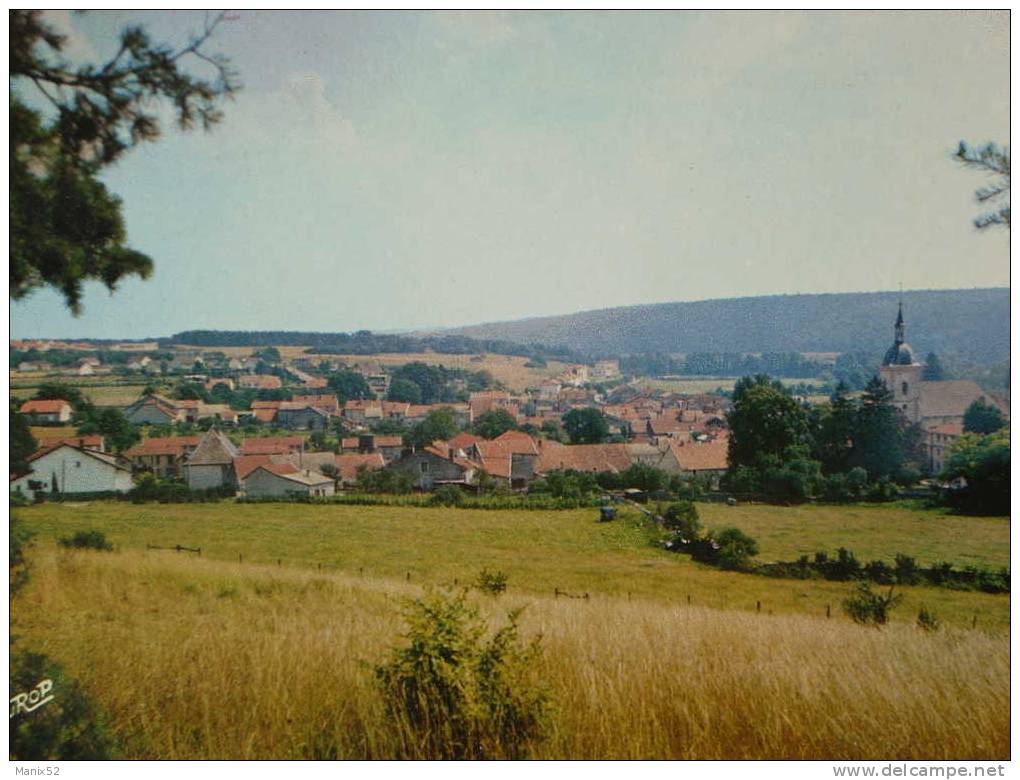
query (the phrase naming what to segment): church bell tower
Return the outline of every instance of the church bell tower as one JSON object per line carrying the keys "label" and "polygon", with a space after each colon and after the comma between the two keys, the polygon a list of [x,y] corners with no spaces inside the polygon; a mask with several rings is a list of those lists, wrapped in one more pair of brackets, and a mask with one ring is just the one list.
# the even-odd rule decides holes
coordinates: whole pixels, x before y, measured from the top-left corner
{"label": "church bell tower", "polygon": [[919,422],[921,418],[920,401],[920,386],[923,366],[916,361],[910,345],[906,343],[902,301],[900,301],[898,313],[894,327],[894,343],[886,352],[879,374],[880,378],[893,395],[892,403],[901,410],[910,422]]}

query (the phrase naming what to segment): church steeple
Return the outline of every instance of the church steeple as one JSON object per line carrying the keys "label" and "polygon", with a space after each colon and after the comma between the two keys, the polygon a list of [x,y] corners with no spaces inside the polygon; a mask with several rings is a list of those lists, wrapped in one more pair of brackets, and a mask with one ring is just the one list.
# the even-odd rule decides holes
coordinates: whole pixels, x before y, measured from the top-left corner
{"label": "church steeple", "polygon": [[895,344],[898,345],[903,344],[905,340],[905,326],[904,322],[902,300],[900,300],[898,314],[895,324]]}
{"label": "church steeple", "polygon": [[899,304],[898,314],[895,323],[894,334],[894,343],[886,353],[883,362],[883,366],[902,365],[916,365],[911,347],[905,341],[905,324],[903,314],[902,299]]}

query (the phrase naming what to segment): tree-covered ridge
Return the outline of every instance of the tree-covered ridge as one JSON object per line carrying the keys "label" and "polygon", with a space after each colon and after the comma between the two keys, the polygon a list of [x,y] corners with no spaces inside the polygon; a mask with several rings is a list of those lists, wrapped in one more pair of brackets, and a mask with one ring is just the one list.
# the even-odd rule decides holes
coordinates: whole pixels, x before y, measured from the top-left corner
{"label": "tree-covered ridge", "polygon": [[167,342],[172,345],[217,347],[306,346],[310,352],[322,354],[353,354],[364,355],[394,353],[415,353],[430,351],[448,354],[476,354],[485,352],[515,356],[576,360],[582,356],[561,345],[539,344],[524,344],[498,339],[478,339],[455,335],[424,336],[400,334],[380,334],[364,330],[351,333],[339,332],[194,330],[174,334]]}
{"label": "tree-covered ridge", "polygon": [[[889,347],[900,292],[871,292],[753,297],[631,306],[509,322],[491,323],[453,329],[453,333],[480,339],[494,338],[521,343],[563,345],[576,351],[598,355],[618,355],[661,352],[666,354],[717,353],[848,352],[861,351],[881,355]],[[959,355],[979,364],[989,364],[1009,359],[1009,289],[991,289],[906,291],[902,293],[908,340],[916,354]]]}

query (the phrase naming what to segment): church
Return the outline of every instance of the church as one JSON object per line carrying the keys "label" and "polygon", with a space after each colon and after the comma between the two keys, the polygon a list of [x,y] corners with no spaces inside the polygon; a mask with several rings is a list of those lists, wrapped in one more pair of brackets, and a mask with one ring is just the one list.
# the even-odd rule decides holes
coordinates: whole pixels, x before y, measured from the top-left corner
{"label": "church", "polygon": [[972,380],[924,381],[923,376],[925,366],[917,361],[912,349],[905,339],[905,325],[901,301],[894,328],[894,342],[886,352],[879,371],[880,378],[893,395],[893,404],[900,409],[908,421],[919,424],[924,431],[929,443],[930,468],[935,472],[941,469],[947,443],[963,433],[963,417],[968,407],[977,400],[997,406],[1008,419],[1009,403],[1004,398],[985,391]]}

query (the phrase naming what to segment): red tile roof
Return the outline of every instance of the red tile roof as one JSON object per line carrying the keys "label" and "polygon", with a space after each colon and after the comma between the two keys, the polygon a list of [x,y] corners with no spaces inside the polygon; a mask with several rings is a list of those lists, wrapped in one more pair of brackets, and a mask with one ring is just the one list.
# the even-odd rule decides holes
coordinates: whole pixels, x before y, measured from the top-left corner
{"label": "red tile roof", "polygon": [[687,441],[683,440],[670,442],[670,447],[682,470],[687,471],[719,471],[728,469],[728,439],[720,438],[713,441],[701,442]]}
{"label": "red tile roof", "polygon": [[65,400],[58,399],[48,400],[36,399],[27,401],[22,404],[19,411],[24,414],[36,413],[43,414],[58,414],[65,408],[71,408],[71,404]]}
{"label": "red tile roof", "polygon": [[240,453],[244,455],[280,453],[284,454],[300,450],[304,444],[304,439],[298,436],[290,437],[263,437],[246,439],[241,443]]}
{"label": "red tile roof", "polygon": [[128,458],[142,456],[167,455],[183,456],[190,449],[196,448],[202,440],[202,436],[175,436],[171,437],[151,437],[127,450],[124,454]]}
{"label": "red tile roof", "polygon": [[384,467],[385,463],[380,453],[342,453],[335,456],[336,464],[341,476],[342,481],[350,483],[356,480],[358,467],[364,466],[370,469],[380,469]]}
{"label": "red tile roof", "polygon": [[552,441],[542,441],[536,470],[541,473],[556,470],[572,470],[597,473],[605,471],[616,473],[623,471],[632,464],[632,458],[626,444],[563,445]]}

